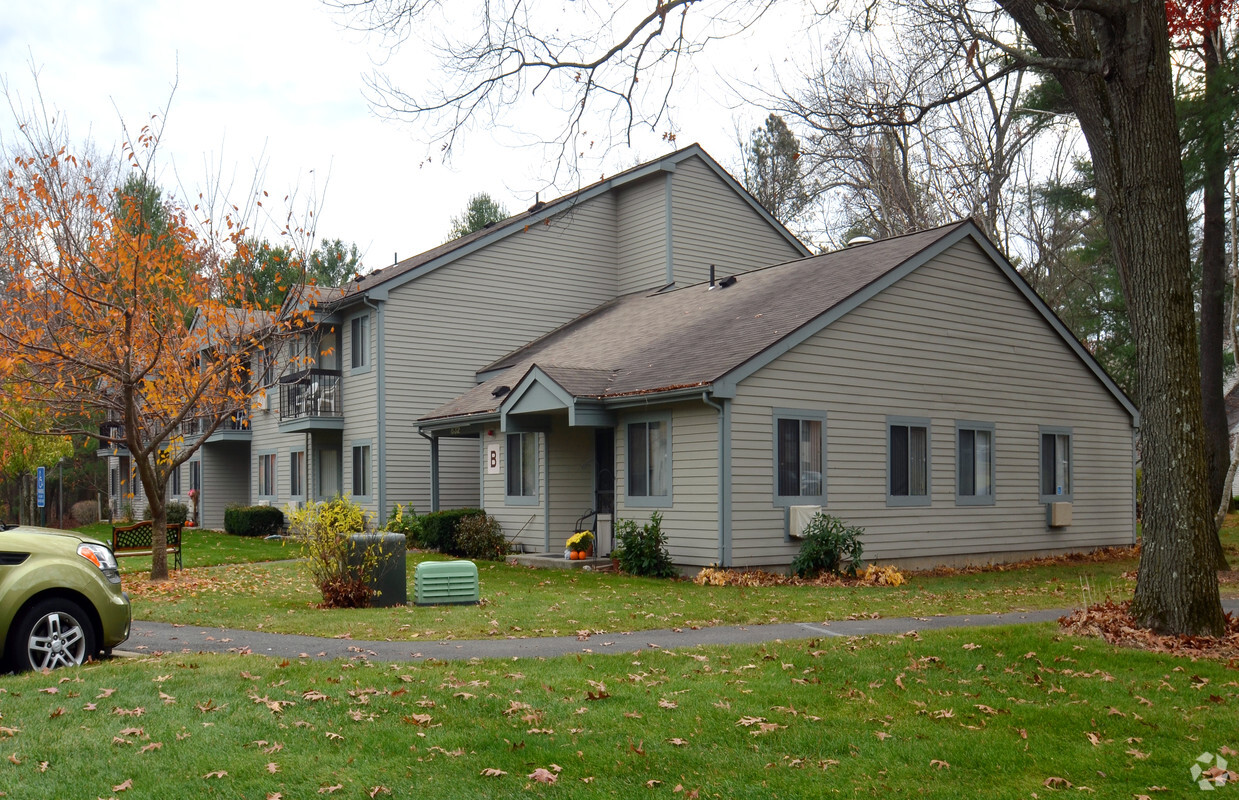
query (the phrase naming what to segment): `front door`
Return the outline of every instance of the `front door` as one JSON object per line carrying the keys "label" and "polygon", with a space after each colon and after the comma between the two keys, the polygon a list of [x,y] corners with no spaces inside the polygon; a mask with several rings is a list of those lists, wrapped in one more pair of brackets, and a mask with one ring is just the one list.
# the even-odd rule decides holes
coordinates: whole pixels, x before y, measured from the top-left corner
{"label": "front door", "polygon": [[[611,552],[614,548],[614,535],[613,531],[615,503],[615,428],[608,428],[595,429],[594,508],[598,514],[596,531],[597,535],[596,553],[602,554]],[[610,547],[604,547],[606,542],[610,542]]]}
{"label": "front door", "polygon": [[318,499],[331,499],[342,493],[339,481],[339,468],[340,454],[338,450],[332,449],[323,449],[318,452],[317,465],[317,483],[316,492]]}

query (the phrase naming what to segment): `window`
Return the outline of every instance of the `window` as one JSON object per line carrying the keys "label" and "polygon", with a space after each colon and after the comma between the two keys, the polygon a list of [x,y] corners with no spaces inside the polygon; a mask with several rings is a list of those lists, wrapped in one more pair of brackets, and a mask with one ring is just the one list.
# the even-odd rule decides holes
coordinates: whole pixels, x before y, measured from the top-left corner
{"label": "window", "polygon": [[290,495],[294,497],[303,497],[305,493],[304,487],[306,456],[305,451],[293,451],[290,455]]}
{"label": "window", "polygon": [[258,496],[272,498],[277,495],[276,482],[276,454],[272,453],[259,455]]}
{"label": "window", "polygon": [[538,437],[536,433],[516,433],[506,435],[506,502],[510,504],[536,504],[538,488],[537,474],[538,462]]}
{"label": "window", "polygon": [[369,365],[368,355],[369,351],[369,317],[364,315],[356,317],[351,320],[351,366],[354,370],[364,368]]}
{"label": "window", "polygon": [[825,477],[824,464],[825,442],[825,413],[774,409],[775,485],[775,505],[823,504],[825,500]]}
{"label": "window", "polygon": [[660,418],[634,422],[627,424],[627,474],[626,501],[629,505],[653,507],[670,505],[671,499],[670,470],[671,471],[669,430],[670,426],[670,415],[665,415]]}
{"label": "window", "polygon": [[175,497],[181,495],[181,470],[179,466],[172,470],[170,478],[169,487],[170,496]]}
{"label": "window", "polygon": [[356,445],[352,447],[352,495],[359,497],[367,497],[370,492],[370,476],[369,472],[371,445],[365,445]]}
{"label": "window", "polygon": [[201,492],[201,461],[189,461],[190,475],[190,484],[189,489]]}
{"label": "window", "polygon": [[1040,431],[1040,493],[1042,502],[1071,501],[1073,492],[1072,481],[1072,433],[1070,429],[1042,427]]}
{"label": "window", "polygon": [[275,355],[266,349],[259,354],[261,369],[261,385],[264,387],[269,386],[275,383]]}
{"label": "window", "polygon": [[957,422],[956,428],[957,448],[957,505],[993,505],[995,496],[994,485],[995,466],[994,457],[994,425],[986,423]]}
{"label": "window", "polygon": [[110,480],[111,488],[110,493],[113,498],[119,497],[120,491],[120,470],[117,466],[110,470]]}
{"label": "window", "polygon": [[929,419],[900,418],[888,418],[888,493],[887,504],[893,506],[930,505],[929,480]]}

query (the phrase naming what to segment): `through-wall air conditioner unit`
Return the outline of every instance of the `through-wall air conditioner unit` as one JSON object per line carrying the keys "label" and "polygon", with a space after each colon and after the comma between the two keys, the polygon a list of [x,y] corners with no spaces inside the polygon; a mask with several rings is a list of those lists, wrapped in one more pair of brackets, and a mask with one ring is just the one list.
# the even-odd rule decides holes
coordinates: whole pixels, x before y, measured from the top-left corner
{"label": "through-wall air conditioner unit", "polygon": [[264,391],[256,396],[254,400],[254,407],[261,410],[269,410],[269,394]]}
{"label": "through-wall air conditioner unit", "polygon": [[1047,523],[1050,528],[1066,527],[1072,524],[1072,502],[1052,502],[1047,504]]}
{"label": "through-wall air conditioner unit", "polygon": [[789,524],[789,537],[796,539],[803,538],[805,529],[814,516],[821,512],[821,506],[799,505],[790,507]]}

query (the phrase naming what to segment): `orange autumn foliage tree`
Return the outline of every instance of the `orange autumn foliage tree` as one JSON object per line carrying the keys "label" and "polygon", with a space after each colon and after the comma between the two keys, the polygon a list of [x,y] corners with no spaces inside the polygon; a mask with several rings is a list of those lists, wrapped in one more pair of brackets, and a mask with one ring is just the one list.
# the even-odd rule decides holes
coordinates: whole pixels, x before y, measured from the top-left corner
{"label": "orange autumn foliage tree", "polygon": [[37,430],[1,410],[9,423],[35,434],[98,437],[101,447],[127,449],[148,501],[155,533],[151,580],[166,580],[166,488],[170,477],[222,423],[245,413],[250,402],[250,361],[264,351],[273,351],[301,325],[300,311],[280,317],[233,301],[247,296],[245,273],[224,275],[219,267],[233,255],[247,229],[236,206],[214,220],[163,201],[152,180],[158,132],[145,127],[135,144],[122,147],[126,169],[108,169],[72,154],[51,123],[22,126],[23,142],[18,152],[10,152],[0,191],[0,376],[0,384],[16,407],[39,407]]}

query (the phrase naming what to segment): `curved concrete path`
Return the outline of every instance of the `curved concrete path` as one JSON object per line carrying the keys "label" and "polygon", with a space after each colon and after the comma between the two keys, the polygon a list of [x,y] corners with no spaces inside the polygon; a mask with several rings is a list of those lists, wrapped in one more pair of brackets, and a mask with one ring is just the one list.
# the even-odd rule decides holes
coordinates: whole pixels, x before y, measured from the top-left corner
{"label": "curved concrete path", "polygon": [[[143,655],[162,653],[228,653],[251,654],[282,658],[307,658],[319,660],[361,658],[378,661],[463,660],[478,658],[541,658],[576,654],[633,652],[650,648],[671,649],[709,645],[754,644],[773,641],[899,633],[950,628],[981,627],[1054,621],[1072,609],[1057,609],[993,614],[841,620],[818,623],[792,623],[654,630],[559,637],[499,638],[480,640],[452,640],[370,641],[285,634],[140,621],[133,622],[130,639],[115,650],[118,654]],[[1239,614],[1239,599],[1223,599],[1225,611]]]}
{"label": "curved concrete path", "polygon": [[118,654],[191,653],[242,653],[284,658],[336,659],[361,658],[380,661],[463,660],[478,658],[525,658],[554,657],[572,654],[633,652],[650,648],[675,649],[694,646],[757,643],[782,640],[902,633],[913,630],[1003,625],[1052,621],[1070,611],[1066,609],[1037,611],[919,618],[885,618],[808,623],[793,623],[654,630],[560,637],[500,638],[477,640],[364,641],[138,621],[133,623],[130,639],[115,650]]}

